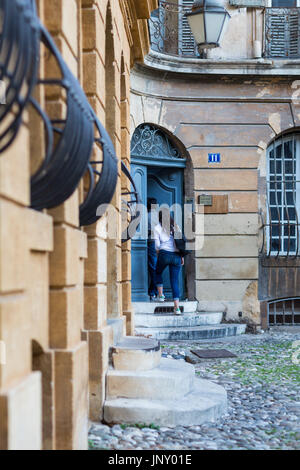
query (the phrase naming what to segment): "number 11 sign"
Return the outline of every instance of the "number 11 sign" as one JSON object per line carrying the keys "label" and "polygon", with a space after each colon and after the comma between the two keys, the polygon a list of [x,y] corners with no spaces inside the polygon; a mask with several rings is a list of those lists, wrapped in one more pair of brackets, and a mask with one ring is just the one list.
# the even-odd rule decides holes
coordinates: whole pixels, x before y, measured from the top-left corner
{"label": "number 11 sign", "polygon": [[208,162],[211,163],[220,163],[221,161],[221,157],[220,153],[209,153],[208,156]]}

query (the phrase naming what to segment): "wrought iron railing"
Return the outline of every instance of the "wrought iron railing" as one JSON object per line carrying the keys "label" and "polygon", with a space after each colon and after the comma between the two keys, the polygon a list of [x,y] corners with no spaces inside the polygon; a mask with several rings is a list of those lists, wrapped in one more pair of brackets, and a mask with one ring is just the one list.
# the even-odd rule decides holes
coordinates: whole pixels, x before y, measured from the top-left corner
{"label": "wrought iron railing", "polygon": [[266,8],[265,13],[265,57],[270,58],[300,58],[300,8]]}
{"label": "wrought iron railing", "polygon": [[37,73],[39,62],[39,44],[40,32],[37,18],[34,13],[33,5],[25,0],[0,0],[0,80],[4,87],[5,96],[3,97],[5,102],[0,108],[0,153],[4,152],[10,145],[16,136],[22,123],[22,115],[25,108],[29,101],[31,93],[37,81]]}
{"label": "wrought iron railing", "polygon": [[93,119],[93,113],[89,103],[79,83],[66,64],[51,36],[44,26],[40,25],[43,43],[58,65],[59,73],[56,77],[38,80],[38,84],[58,87],[66,94],[66,114],[64,118],[58,119],[50,119],[35,100],[31,98],[32,103],[43,119],[47,133],[47,149],[45,157],[39,169],[31,178],[31,207],[38,210],[52,208],[61,204],[71,196],[77,187],[87,168],[92,150],[94,140]]}
{"label": "wrought iron railing", "polygon": [[101,124],[94,113],[96,132],[95,140],[94,142],[100,156],[100,160],[94,158],[89,162],[88,167],[89,184],[85,186],[86,192],[86,196],[85,200],[80,207],[80,226],[87,226],[96,223],[106,211],[106,207],[110,202],[116,189],[118,173],[118,165],[114,147],[110,138],[107,132]]}
{"label": "wrought iron railing", "polygon": [[[97,213],[97,208],[110,202],[115,191],[118,173],[115,151],[110,138],[98,119],[78,81],[63,59],[52,37],[39,20],[34,0],[0,0],[0,80],[5,81],[6,95],[6,103],[0,106],[0,153],[4,151],[14,140],[22,123],[22,115],[26,106],[30,103],[42,121],[44,126],[46,139],[44,155],[40,155],[41,164],[31,177],[31,207],[36,210],[49,209],[60,205],[72,195],[86,172],[91,176],[84,203],[80,207],[80,225],[89,225],[98,220],[102,214]],[[47,88],[45,97],[50,89],[59,90],[65,101],[65,115],[57,119],[55,108],[51,117],[33,96],[33,90],[38,85]],[[56,63],[56,73],[46,78],[38,78],[40,49],[40,41],[42,41],[48,54]],[[90,161],[94,145],[100,147],[101,161]]]}
{"label": "wrought iron railing", "polygon": [[194,57],[199,57],[197,46],[187,20],[185,13],[190,10],[194,2],[193,0],[168,0],[170,1],[160,0],[159,3],[159,8],[153,12],[149,21],[151,48],[154,51],[170,55]]}

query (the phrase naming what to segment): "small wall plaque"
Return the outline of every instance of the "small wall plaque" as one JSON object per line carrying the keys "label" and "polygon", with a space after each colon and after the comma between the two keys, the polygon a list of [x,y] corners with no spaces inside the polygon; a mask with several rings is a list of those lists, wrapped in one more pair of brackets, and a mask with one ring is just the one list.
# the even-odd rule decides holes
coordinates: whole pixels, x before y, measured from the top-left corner
{"label": "small wall plaque", "polygon": [[211,163],[220,163],[221,161],[221,154],[219,153],[209,153],[208,156],[208,162]]}
{"label": "small wall plaque", "polygon": [[212,195],[200,195],[199,198],[199,204],[205,206],[212,206]]}

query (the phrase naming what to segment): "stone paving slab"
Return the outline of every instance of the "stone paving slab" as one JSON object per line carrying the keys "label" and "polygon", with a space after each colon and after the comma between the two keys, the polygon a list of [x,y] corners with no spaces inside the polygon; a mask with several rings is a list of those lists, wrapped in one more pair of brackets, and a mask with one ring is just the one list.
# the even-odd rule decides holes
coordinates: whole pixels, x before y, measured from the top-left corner
{"label": "stone paving slab", "polygon": [[209,380],[224,387],[228,395],[228,412],[218,423],[205,423],[199,426],[158,427],[155,423],[147,427],[119,425],[109,426],[93,423],[90,432],[90,447],[97,449],[157,450],[161,449],[172,450],[215,449],[226,450],[249,449],[253,450],[282,449],[289,450],[300,449],[300,365],[298,361],[297,351],[299,351],[300,327],[274,327],[269,332],[255,335],[247,334],[235,337],[227,337],[211,341],[163,342],[162,346],[163,356],[183,361],[190,350],[201,347],[227,349],[238,355],[237,359],[200,359],[195,366],[198,377]]}

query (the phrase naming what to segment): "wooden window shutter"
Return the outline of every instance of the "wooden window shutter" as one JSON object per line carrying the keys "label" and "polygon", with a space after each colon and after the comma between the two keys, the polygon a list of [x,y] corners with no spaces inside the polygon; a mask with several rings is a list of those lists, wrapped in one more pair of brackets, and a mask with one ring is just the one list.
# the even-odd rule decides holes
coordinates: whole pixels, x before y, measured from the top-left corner
{"label": "wooden window shutter", "polygon": [[179,32],[179,46],[180,54],[184,56],[197,56],[197,46],[193,35],[189,25],[187,17],[185,15],[186,11],[191,10],[195,0],[181,0],[182,11],[181,15],[182,15],[181,21],[179,23],[181,26]]}
{"label": "wooden window shutter", "polygon": [[300,17],[298,9],[287,9],[276,8],[274,9],[266,9],[266,57],[283,58],[295,58],[300,56],[300,44],[299,40],[300,22]]}

